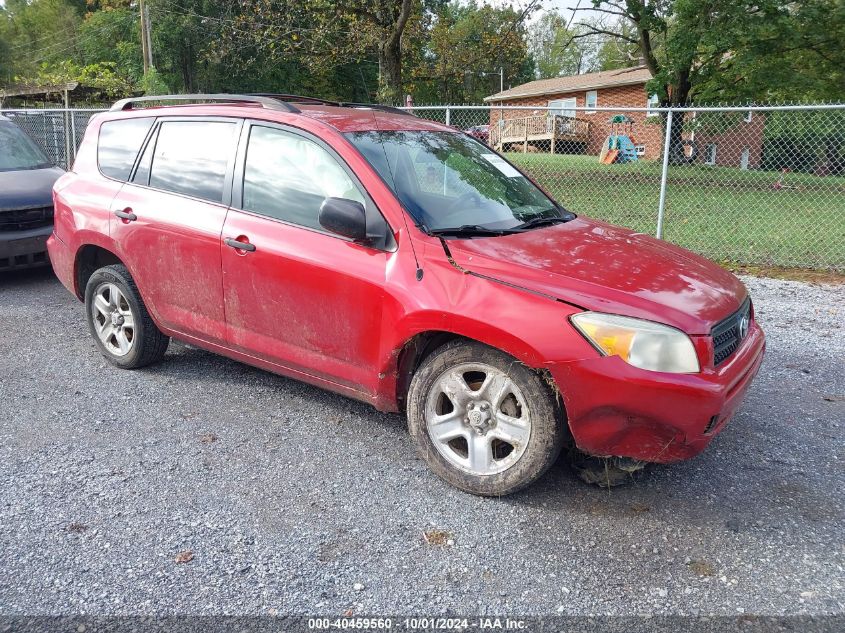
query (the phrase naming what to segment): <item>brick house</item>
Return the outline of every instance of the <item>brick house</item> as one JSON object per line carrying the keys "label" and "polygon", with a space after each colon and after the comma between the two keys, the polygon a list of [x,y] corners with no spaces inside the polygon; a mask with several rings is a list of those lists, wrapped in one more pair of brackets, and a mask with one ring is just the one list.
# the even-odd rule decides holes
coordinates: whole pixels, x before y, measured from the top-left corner
{"label": "brick house", "polygon": [[727,122],[723,121],[721,125],[709,126],[705,124],[712,115],[705,113],[701,118],[702,125],[693,134],[685,134],[684,137],[694,140],[700,153],[697,163],[710,165],[738,167],[742,169],[751,169],[760,168],[762,164],[764,145],[764,130],[767,116],[763,113],[750,111],[746,113],[733,113],[729,115],[716,115],[722,117],[728,117]]}
{"label": "brick house", "polygon": [[[641,159],[658,159],[662,156],[663,140],[662,127],[656,114],[650,116],[647,111],[625,111],[625,107],[647,108],[658,104],[656,98],[651,98],[645,86],[652,76],[645,66],[531,81],[487,97],[483,100],[490,105],[490,141],[494,146],[503,141],[504,149],[598,155],[611,129],[609,119],[615,113],[606,111],[590,111],[590,107],[619,107],[619,112],[633,121],[631,135]],[[702,130],[683,136],[688,140],[694,140],[699,152],[697,163],[748,168],[758,167],[761,161],[765,115],[749,113],[718,133]],[[497,105],[510,106],[525,106],[526,110],[496,110]],[[543,110],[533,110],[532,106],[542,106]],[[557,122],[552,122],[551,112]],[[499,125],[500,117],[505,122]]]}

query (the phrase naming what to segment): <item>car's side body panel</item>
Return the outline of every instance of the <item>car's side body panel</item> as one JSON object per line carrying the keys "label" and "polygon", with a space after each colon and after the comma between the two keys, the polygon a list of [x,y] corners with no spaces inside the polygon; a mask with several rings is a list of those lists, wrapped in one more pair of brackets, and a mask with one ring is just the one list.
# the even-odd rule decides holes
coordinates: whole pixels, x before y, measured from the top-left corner
{"label": "car's side body panel", "polygon": [[117,256],[129,268],[155,320],[166,329],[217,342],[224,342],[226,327],[223,305],[220,238],[227,208],[223,205],[126,183],[112,202],[113,209],[134,214],[137,219],[131,222],[111,214],[111,234]]}
{"label": "car's side body panel", "polygon": [[53,268],[59,278],[78,298],[82,298],[85,289],[77,286],[76,279],[76,255],[85,245],[95,246],[114,253],[118,248],[111,238],[110,229],[112,203],[123,183],[99,177],[99,174],[68,172],[57,181],[53,191],[55,215],[53,236],[57,238],[72,251],[73,255],[71,270],[67,271],[58,266],[48,239],[48,247]]}
{"label": "car's side body panel", "polygon": [[378,365],[379,335],[384,298],[385,273],[394,254],[372,249],[319,232],[233,209],[228,213],[223,236],[248,240],[257,250],[249,252],[225,246],[222,256],[223,288],[229,343],[237,350],[325,378],[333,379],[357,390],[370,391]]}

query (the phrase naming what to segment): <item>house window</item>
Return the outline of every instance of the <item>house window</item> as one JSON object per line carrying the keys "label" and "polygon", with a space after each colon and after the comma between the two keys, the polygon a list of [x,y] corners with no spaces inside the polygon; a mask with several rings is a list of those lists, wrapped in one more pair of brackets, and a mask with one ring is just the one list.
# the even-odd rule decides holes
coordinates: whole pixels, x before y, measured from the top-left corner
{"label": "house window", "polygon": [[591,113],[595,112],[595,109],[597,105],[597,91],[594,90],[586,92],[585,100],[586,112]]}
{"label": "house window", "polygon": [[707,145],[707,159],[705,164],[710,165],[716,165],[717,149],[717,143],[711,143]]}
{"label": "house window", "polygon": [[575,109],[577,106],[577,100],[576,97],[556,100],[551,100],[548,102],[549,112],[550,115],[555,115],[575,118],[576,114]]}
{"label": "house window", "polygon": [[646,116],[649,117],[656,116],[660,113],[650,110],[659,106],[659,98],[657,94],[653,94],[648,97],[646,106],[647,108]]}
{"label": "house window", "polygon": [[635,145],[635,149],[637,157],[638,156],[644,156],[646,152],[646,146],[643,144],[637,144],[639,145]]}

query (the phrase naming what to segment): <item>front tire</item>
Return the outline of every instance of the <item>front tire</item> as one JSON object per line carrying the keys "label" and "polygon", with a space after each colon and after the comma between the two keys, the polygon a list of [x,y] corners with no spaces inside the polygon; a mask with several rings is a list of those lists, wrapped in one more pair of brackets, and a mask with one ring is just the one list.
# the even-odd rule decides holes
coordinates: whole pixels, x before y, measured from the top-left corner
{"label": "front tire", "polygon": [[435,473],[449,483],[467,492],[485,496],[503,496],[516,492],[537,480],[558,458],[565,436],[565,426],[562,413],[551,388],[538,373],[502,352],[476,342],[456,341],[442,346],[425,359],[412,378],[409,390],[407,412],[409,429],[421,455]]}
{"label": "front tire", "polygon": [[103,267],[94,272],[87,282],[85,294],[85,305],[89,329],[100,351],[112,364],[125,369],[135,369],[157,362],[163,357],[169,344],[169,338],[160,331],[152,320],[141,298],[134,281],[125,266],[116,264]]}

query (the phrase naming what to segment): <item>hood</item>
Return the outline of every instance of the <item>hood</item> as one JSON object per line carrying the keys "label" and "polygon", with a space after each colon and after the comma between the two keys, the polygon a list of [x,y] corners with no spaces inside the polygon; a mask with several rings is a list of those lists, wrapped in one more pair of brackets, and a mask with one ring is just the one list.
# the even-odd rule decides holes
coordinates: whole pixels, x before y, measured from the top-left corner
{"label": "hood", "polygon": [[645,235],[590,219],[580,217],[566,223],[500,237],[448,240],[447,245],[455,262],[466,270],[551,296],[586,309],[646,319],[667,324],[693,335],[708,335],[713,325],[738,309],[747,295],[745,287],[733,274],[714,263],[681,248]]}
{"label": "hood", "polygon": [[0,171],[0,212],[4,211],[43,206],[52,206],[52,188],[54,183],[65,171],[58,167],[50,167],[41,169],[6,171]]}

